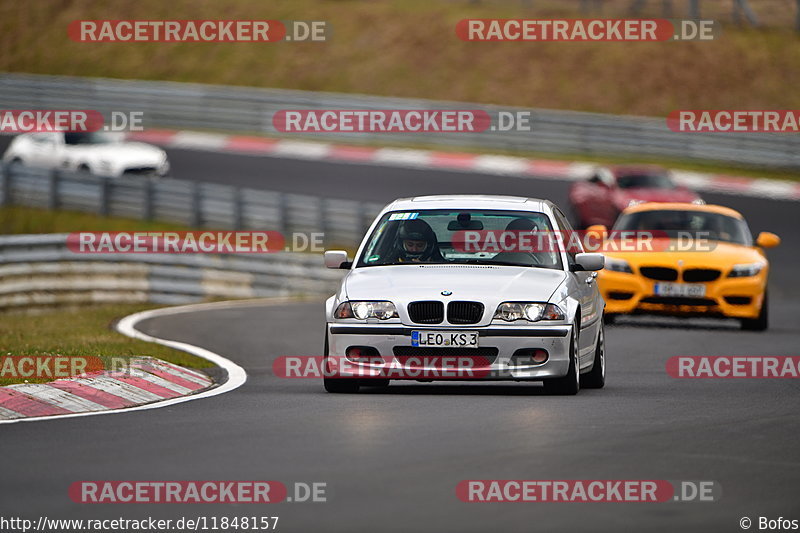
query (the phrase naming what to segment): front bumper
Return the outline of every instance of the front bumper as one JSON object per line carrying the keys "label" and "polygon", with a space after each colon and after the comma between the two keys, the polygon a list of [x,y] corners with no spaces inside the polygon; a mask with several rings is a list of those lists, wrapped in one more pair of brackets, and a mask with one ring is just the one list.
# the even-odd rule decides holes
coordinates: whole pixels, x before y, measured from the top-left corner
{"label": "front bumper", "polygon": [[625,314],[638,313],[661,314],[681,316],[711,316],[737,318],[754,318],[758,316],[762,305],[767,278],[763,272],[757,276],[736,278],[722,277],[712,282],[705,282],[705,296],[701,298],[666,299],[657,297],[654,288],[657,281],[635,274],[603,270],[598,279],[598,285],[606,303],[605,314]]}
{"label": "front bumper", "polygon": [[[565,376],[569,368],[571,325],[536,325],[504,327],[489,326],[477,327],[442,327],[438,328],[406,326],[401,324],[348,324],[338,323],[328,323],[329,352],[324,355],[344,357],[350,347],[370,347],[376,349],[383,362],[377,364],[348,361],[347,367],[358,369],[358,374],[348,373],[342,375],[380,377],[385,375],[393,379],[466,379],[489,380],[538,380]],[[486,362],[471,368],[474,372],[461,374],[457,377],[437,377],[438,366],[425,363],[430,357],[421,353],[417,361],[424,361],[414,365],[414,369],[424,371],[418,375],[409,371],[408,360],[396,353],[408,354],[414,352],[410,333],[423,330],[448,331],[478,331],[478,348],[451,349],[445,357],[463,357]],[[541,364],[532,364],[521,356],[519,350],[545,349],[549,358]],[[424,348],[426,354],[437,356],[437,348]],[[479,353],[483,355],[495,351],[497,355],[474,357]]]}

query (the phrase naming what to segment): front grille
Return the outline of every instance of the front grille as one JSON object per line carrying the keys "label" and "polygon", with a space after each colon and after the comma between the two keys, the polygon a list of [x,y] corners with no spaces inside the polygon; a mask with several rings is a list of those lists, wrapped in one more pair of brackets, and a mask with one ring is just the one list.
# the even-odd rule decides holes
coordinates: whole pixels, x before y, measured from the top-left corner
{"label": "front grille", "polygon": [[483,316],[484,306],[481,302],[459,301],[448,302],[447,311],[448,321],[453,324],[474,324],[479,322]]}
{"label": "front grille", "polygon": [[[453,347],[425,347],[403,346],[394,346],[393,353],[397,360],[406,368],[410,358],[424,359],[424,365],[431,367],[444,366],[437,363],[437,359],[446,357],[450,360],[444,362],[452,368],[453,364],[452,358],[465,358],[471,361],[471,367],[487,366],[492,364],[497,358],[499,351],[496,347],[463,348]],[[411,360],[412,363],[417,361]]]}
{"label": "front grille", "polygon": [[725,296],[724,298],[727,303],[733,305],[746,305],[751,304],[752,298],[747,296]]}
{"label": "front grille", "polygon": [[424,324],[437,324],[442,322],[444,318],[444,304],[439,301],[419,301],[408,304],[407,308],[409,316],[412,322]]}
{"label": "front grille", "polygon": [[628,292],[616,291],[610,291],[608,294],[609,299],[614,300],[628,300],[633,297],[633,293]]}
{"label": "front grille", "polygon": [[688,269],[683,272],[683,280],[687,282],[708,282],[713,281],[719,278],[721,273],[719,270],[713,269]]}
{"label": "front grille", "polygon": [[676,281],[678,277],[678,271],[672,268],[662,267],[640,267],[640,273],[644,276],[648,278],[660,281]]}
{"label": "front grille", "polygon": [[646,303],[669,305],[700,306],[713,306],[717,305],[715,301],[711,299],[702,298],[680,297],[651,296],[642,299],[641,302]]}
{"label": "front grille", "polygon": [[146,167],[132,167],[124,169],[124,174],[133,175],[151,175],[157,173],[157,167],[144,166]]}

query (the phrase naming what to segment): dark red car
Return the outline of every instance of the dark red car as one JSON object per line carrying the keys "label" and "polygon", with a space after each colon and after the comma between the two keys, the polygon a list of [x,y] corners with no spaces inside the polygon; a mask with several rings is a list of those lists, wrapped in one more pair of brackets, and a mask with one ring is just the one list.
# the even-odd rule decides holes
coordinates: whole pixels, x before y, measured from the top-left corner
{"label": "dark red car", "polygon": [[596,224],[600,224],[611,227],[621,211],[633,203],[640,202],[688,202],[701,201],[700,197],[692,190],[676,184],[664,168],[653,166],[618,166],[614,167],[600,167],[594,170],[588,180],[574,183],[570,188],[569,199],[572,215],[572,221],[576,227],[583,228]]}

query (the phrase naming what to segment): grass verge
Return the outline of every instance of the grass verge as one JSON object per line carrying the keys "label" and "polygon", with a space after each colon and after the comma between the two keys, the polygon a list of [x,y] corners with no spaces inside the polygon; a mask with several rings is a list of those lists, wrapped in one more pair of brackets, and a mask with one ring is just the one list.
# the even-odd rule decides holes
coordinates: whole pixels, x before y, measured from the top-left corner
{"label": "grass verge", "polygon": [[[0,316],[0,356],[97,356],[104,362],[104,368],[110,368],[112,357],[128,358],[138,356],[151,356],[183,366],[195,368],[209,368],[215,366],[206,360],[187,353],[156,344],[129,338],[113,330],[111,326],[115,320],[136,312],[159,307],[155,305],[128,304],[81,307],[80,312],[68,309],[50,310],[34,314],[26,313],[5,313]],[[0,373],[0,386],[23,382],[23,378],[10,376]],[[28,379],[29,383],[46,382],[51,379]]]}
{"label": "grass verge", "polygon": [[[463,42],[455,35],[455,23],[464,18],[586,18],[577,1],[549,0],[523,1],[425,0],[177,0],[118,0],[112,3],[74,0],[58,2],[0,2],[0,71],[212,83],[452,100],[469,102],[655,116],[664,116],[676,109],[800,109],[800,91],[789,89],[800,85],[800,35],[791,28],[796,9],[791,0],[751,2],[764,27],[753,29],[731,24],[730,2],[702,2],[702,17],[719,20],[724,27],[721,36],[713,41],[667,42]],[[232,43],[99,43],[70,41],[66,30],[71,20],[162,19],[263,19],[327,21],[331,36],[326,42]],[[587,14],[593,17],[628,17],[630,1],[603,2],[603,11]],[[641,17],[662,17],[661,2],[642,2]],[[678,2],[674,16],[686,16],[685,2]]]}
{"label": "grass verge", "polygon": [[61,210],[51,210],[39,208],[18,206],[0,207],[0,234],[24,234],[63,233],[83,231],[184,231],[190,229],[182,225],[169,223],[144,221],[117,217],[105,217],[90,213]]}

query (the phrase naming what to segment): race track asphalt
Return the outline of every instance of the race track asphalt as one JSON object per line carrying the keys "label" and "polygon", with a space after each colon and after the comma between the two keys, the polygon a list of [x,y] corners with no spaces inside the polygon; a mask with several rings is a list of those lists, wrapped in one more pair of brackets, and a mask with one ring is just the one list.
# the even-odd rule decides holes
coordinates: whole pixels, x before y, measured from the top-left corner
{"label": "race track asphalt", "polygon": [[[320,355],[324,324],[322,301],[207,310],[148,320],[140,326],[147,334],[196,344],[232,359],[248,371],[248,383],[226,395],[145,412],[11,425],[0,428],[3,471],[0,481],[0,516],[68,518],[239,516],[280,516],[279,531],[738,531],[741,517],[800,518],[800,460],[797,380],[677,380],[666,375],[665,362],[672,355],[800,355],[800,299],[796,279],[800,235],[796,203],[706,193],[705,199],[740,209],[755,231],[774,230],[785,242],[772,252],[771,327],[767,333],[742,332],[730,321],[628,318],[607,329],[608,385],[604,390],[585,390],[575,397],[547,397],[538,386],[522,384],[404,383],[355,395],[327,395],[317,379],[280,379],[271,373],[272,360],[281,355]],[[489,176],[171,150],[175,176],[297,192],[385,202],[402,195],[477,192],[545,197],[564,204],[568,183],[556,180]],[[70,501],[66,489],[77,480],[170,480],[261,479],[328,483],[328,503],[282,503],[269,506],[171,505],[79,505]],[[722,499],[712,503],[462,503],[455,496],[456,483],[466,479],[648,479],[716,481],[722,488]]]}

